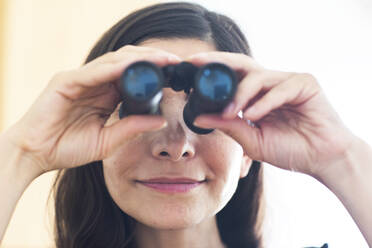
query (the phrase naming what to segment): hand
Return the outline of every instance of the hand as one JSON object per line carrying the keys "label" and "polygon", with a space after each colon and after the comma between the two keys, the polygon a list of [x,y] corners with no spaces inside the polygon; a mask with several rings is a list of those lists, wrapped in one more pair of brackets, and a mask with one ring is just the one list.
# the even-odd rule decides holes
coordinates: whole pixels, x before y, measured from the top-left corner
{"label": "hand", "polygon": [[25,155],[33,161],[33,166],[39,167],[40,173],[60,168],[70,168],[109,157],[120,144],[131,136],[147,131],[158,129],[165,125],[165,119],[160,116],[129,116],[109,126],[104,126],[105,122],[116,108],[121,99],[118,87],[118,79],[127,66],[136,61],[145,60],[152,62],[160,66],[181,62],[179,58],[174,55],[158,49],[130,46],[126,46],[117,51],[107,53],[77,69],[58,73],[53,77],[47,86],[28,111],[18,122],[7,131],[7,137],[11,137],[11,142],[21,149]]}
{"label": "hand", "polygon": [[[355,139],[354,135],[346,128],[337,114],[327,100],[318,82],[311,74],[305,73],[284,72],[265,69],[247,55],[223,52],[210,52],[192,56],[186,60],[198,66],[213,62],[223,63],[234,69],[238,74],[241,80],[239,84],[237,93],[231,105],[227,107],[222,115],[207,115],[199,116],[195,121],[195,125],[205,128],[217,128],[229,135],[241,144],[246,154],[252,159],[269,163],[283,169],[301,172],[315,177],[327,171],[331,165],[343,159],[347,150]],[[243,117],[241,118],[236,115],[243,110]],[[255,127],[250,126],[248,120],[253,122]]]}

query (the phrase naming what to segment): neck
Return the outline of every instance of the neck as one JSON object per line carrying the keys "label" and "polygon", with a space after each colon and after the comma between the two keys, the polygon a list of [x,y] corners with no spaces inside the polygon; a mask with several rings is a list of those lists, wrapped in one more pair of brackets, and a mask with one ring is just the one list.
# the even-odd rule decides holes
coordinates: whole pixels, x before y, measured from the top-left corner
{"label": "neck", "polygon": [[220,238],[215,216],[200,223],[186,228],[180,229],[158,229],[147,226],[141,223],[137,223],[135,236],[137,243],[137,248],[151,248],[155,247],[160,248],[175,248],[173,247],[182,248],[208,248],[212,247],[217,248],[225,248],[225,247]]}

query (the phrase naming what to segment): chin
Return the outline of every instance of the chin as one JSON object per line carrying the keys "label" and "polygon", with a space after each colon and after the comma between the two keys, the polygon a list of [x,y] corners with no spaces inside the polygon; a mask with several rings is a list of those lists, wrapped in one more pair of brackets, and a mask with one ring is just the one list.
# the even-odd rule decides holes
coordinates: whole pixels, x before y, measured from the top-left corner
{"label": "chin", "polygon": [[179,230],[186,229],[197,224],[197,221],[195,221],[185,218],[181,218],[183,217],[179,216],[175,218],[170,217],[166,219],[162,219],[156,218],[148,220],[140,221],[143,224],[154,229],[163,230]]}
{"label": "chin", "polygon": [[140,213],[140,216],[131,216],[139,222],[143,224],[152,228],[168,230],[171,229],[171,230],[184,229],[190,227],[199,223],[203,221],[202,211],[195,209],[191,209],[184,205],[180,205],[176,206],[172,205],[174,206],[162,207],[157,209],[153,209],[153,211],[144,213]]}

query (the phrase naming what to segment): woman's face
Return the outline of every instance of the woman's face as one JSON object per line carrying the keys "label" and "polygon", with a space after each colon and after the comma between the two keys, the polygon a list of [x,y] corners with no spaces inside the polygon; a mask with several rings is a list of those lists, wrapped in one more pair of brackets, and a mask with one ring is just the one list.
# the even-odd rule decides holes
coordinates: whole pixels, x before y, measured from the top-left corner
{"label": "woman's face", "polygon": [[[213,216],[225,206],[235,192],[239,178],[247,175],[252,160],[243,154],[243,149],[237,142],[222,132],[218,130],[206,135],[199,135],[188,129],[183,120],[183,109],[186,102],[186,94],[182,92],[176,92],[169,88],[164,88],[161,106],[162,112],[168,123],[167,127],[157,131],[144,133],[128,140],[110,157],[103,161],[104,178],[110,195],[117,205],[126,213],[138,221],[153,228],[166,229],[183,228],[200,223],[204,220]],[[151,39],[139,45],[143,46],[161,49],[177,55],[182,59],[197,53],[217,50],[209,43],[193,39],[175,39],[169,40]],[[176,192],[172,189],[177,187],[173,184],[145,184],[138,182],[157,178],[188,178],[201,182],[196,186],[186,191]],[[117,108],[105,125],[111,124],[119,120]],[[163,192],[148,186],[162,186]],[[192,185],[180,183],[177,189]]]}

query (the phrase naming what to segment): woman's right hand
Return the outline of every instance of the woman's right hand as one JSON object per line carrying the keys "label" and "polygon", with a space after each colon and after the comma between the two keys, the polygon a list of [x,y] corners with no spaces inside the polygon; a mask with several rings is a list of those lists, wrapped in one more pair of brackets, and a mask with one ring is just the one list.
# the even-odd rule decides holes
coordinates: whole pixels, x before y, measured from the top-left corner
{"label": "woman's right hand", "polygon": [[60,72],[55,75],[41,94],[22,118],[7,130],[6,133],[12,143],[19,147],[23,154],[32,160],[32,165],[42,173],[56,169],[76,167],[93,161],[101,160],[111,155],[121,143],[130,137],[142,132],[160,129],[166,122],[162,116],[129,116],[111,125],[104,124],[121,101],[118,85],[119,78],[127,66],[134,62],[142,60],[150,61],[160,66],[179,63],[181,60],[177,56],[158,49],[140,47],[128,45],[114,52],[109,52],[74,70]]}

